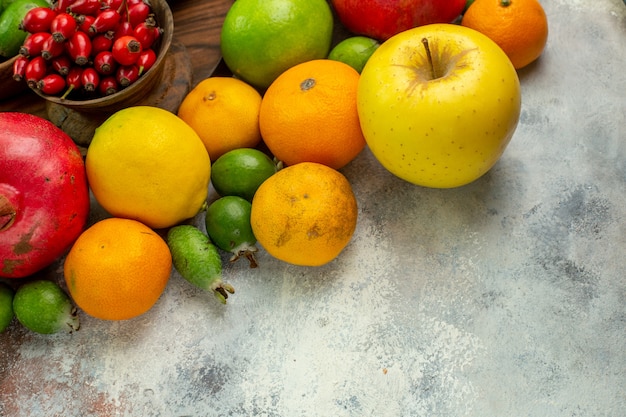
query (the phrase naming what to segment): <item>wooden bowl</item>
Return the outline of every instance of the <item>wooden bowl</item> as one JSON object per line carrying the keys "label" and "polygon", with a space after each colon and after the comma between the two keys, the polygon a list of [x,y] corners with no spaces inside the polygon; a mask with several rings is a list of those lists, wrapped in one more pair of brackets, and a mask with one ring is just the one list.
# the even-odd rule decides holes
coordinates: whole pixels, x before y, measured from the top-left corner
{"label": "wooden bowl", "polygon": [[13,79],[13,64],[17,58],[17,56],[13,57],[13,58],[0,62],[0,100],[4,100],[12,97],[25,90],[26,88],[26,82],[18,82]]}
{"label": "wooden bowl", "polygon": [[51,104],[55,104],[84,113],[113,113],[124,108],[135,105],[143,100],[152,90],[161,78],[166,59],[172,43],[174,28],[174,19],[170,8],[166,0],[151,0],[151,5],[159,26],[163,29],[163,33],[155,47],[157,58],[153,66],[133,83],[127,87],[111,95],[90,99],[62,99],[57,96],[46,95],[36,89],[33,90]]}

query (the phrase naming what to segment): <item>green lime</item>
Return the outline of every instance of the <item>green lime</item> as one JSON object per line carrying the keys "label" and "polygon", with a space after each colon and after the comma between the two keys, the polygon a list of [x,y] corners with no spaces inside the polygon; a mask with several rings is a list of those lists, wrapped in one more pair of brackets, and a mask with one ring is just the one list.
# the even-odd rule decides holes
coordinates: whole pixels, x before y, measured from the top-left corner
{"label": "green lime", "polygon": [[222,260],[217,248],[203,232],[194,226],[190,225],[180,225],[169,229],[167,236],[167,243],[170,249],[174,267],[184,279],[201,289],[213,292],[220,302],[225,303],[229,293],[234,293],[234,288],[229,284],[222,282]]}
{"label": "green lime", "polygon": [[333,16],[329,5],[326,0],[236,0],[225,16],[221,32],[221,50],[224,61],[232,72],[238,77],[259,89],[265,89],[283,72],[289,68],[306,61],[325,58],[330,48],[333,31]]}
{"label": "green lime", "polygon": [[15,315],[20,323],[31,331],[44,334],[50,334],[63,331],[71,332],[79,329],[79,321],[76,310],[67,294],[54,282],[46,280],[36,280],[24,284],[17,288],[13,301],[13,307]]}
{"label": "green lime", "polygon": [[0,57],[10,58],[18,54],[19,50],[23,43],[28,33],[20,29],[19,26],[27,12],[31,9],[37,7],[48,7],[49,3],[44,0],[16,0],[7,6],[0,16]]}
{"label": "green lime", "polygon": [[463,13],[466,13],[464,12],[468,10],[467,9],[471,6],[474,1],[475,0],[467,0]]}
{"label": "green lime", "polygon": [[[11,4],[19,0],[0,0],[0,12],[4,10]],[[49,7],[51,5],[47,3],[45,7]]]}
{"label": "green lime", "polygon": [[14,310],[13,312],[12,302],[14,295],[14,290],[4,283],[0,283],[0,333],[2,333],[10,324],[14,316]]}
{"label": "green lime", "polygon": [[380,45],[378,41],[374,39],[362,36],[354,36],[345,39],[337,44],[330,52],[328,56],[328,59],[339,61],[347,64],[354,68],[357,72],[361,73],[362,70],[369,58]]}
{"label": "green lime", "polygon": [[0,13],[2,13],[10,4],[14,2],[14,0],[0,0]]}
{"label": "green lime", "polygon": [[233,254],[230,261],[233,262],[244,255],[249,260],[251,268],[257,266],[254,254],[257,250],[256,243],[257,241],[253,233],[250,222],[251,208],[251,203],[243,198],[236,196],[226,196],[220,198],[209,205],[206,212],[206,216],[205,220],[207,233],[210,238],[220,249]]}
{"label": "green lime", "polygon": [[239,148],[228,152],[219,157],[213,164],[211,170],[211,181],[215,189],[220,196],[228,196],[232,195],[241,197],[251,202],[256,191],[263,182],[277,171],[277,166],[271,158],[266,154],[259,150],[251,148]]}

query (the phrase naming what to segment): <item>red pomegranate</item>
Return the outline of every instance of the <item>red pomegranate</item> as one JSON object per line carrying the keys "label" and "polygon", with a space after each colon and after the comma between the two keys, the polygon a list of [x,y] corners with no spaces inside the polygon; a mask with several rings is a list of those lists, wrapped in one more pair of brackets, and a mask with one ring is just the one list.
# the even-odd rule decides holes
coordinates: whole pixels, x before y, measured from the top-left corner
{"label": "red pomegranate", "polygon": [[0,277],[19,278],[30,275],[50,265],[66,251],[84,229],[89,213],[90,203],[84,163],[78,147],[67,134],[50,122],[37,116],[15,112],[0,113]]}
{"label": "red pomegranate", "polygon": [[353,33],[366,36],[382,41],[400,32],[415,27],[433,23],[449,23],[462,14],[467,0],[332,0],[331,2],[340,20],[347,29]]}

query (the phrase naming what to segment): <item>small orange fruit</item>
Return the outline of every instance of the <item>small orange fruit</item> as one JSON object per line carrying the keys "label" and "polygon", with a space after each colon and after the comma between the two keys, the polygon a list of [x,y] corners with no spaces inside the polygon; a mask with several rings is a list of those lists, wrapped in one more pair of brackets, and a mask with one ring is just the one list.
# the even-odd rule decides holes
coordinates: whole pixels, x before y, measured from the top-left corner
{"label": "small orange fruit", "polygon": [[145,225],[135,220],[118,218],[107,218],[96,223],[83,232],[76,241],[68,254],[64,263],[64,277],[71,296],[78,307],[91,316],[106,320],[123,320],[133,318],[146,312],[154,305],[163,292],[170,277],[172,262],[170,251],[165,241],[154,231]]}
{"label": "small orange fruit", "polygon": [[350,184],[342,174],[326,165],[309,162],[303,162],[284,168],[266,180],[258,189],[253,199],[250,219],[253,232],[258,242],[269,254],[278,259],[292,264],[304,266],[319,266],[334,260],[348,244],[355,230],[357,221],[357,203]]}
{"label": "small orange fruit", "polygon": [[541,55],[546,45],[548,34],[548,26],[547,17],[543,8],[538,0],[475,0],[467,10],[463,17],[461,25],[477,30],[490,38],[504,50],[516,69],[522,68],[534,61]]}
{"label": "small orange fruit", "polygon": [[317,162],[338,170],[354,159],[365,146],[365,140],[361,130],[357,109],[356,94],[360,75],[354,68],[342,62],[326,59],[309,61],[295,66],[282,73],[270,86],[264,95],[260,111],[260,127],[263,140],[275,157],[286,165],[292,165],[302,162]]}
{"label": "small orange fruit", "polygon": [[261,136],[259,126],[259,111],[262,99],[260,93],[250,85],[243,81],[232,77],[211,77],[202,81],[185,97],[178,110],[178,116],[193,128],[203,141],[212,161],[216,161],[223,154],[231,150],[241,148],[254,148],[261,142]]}

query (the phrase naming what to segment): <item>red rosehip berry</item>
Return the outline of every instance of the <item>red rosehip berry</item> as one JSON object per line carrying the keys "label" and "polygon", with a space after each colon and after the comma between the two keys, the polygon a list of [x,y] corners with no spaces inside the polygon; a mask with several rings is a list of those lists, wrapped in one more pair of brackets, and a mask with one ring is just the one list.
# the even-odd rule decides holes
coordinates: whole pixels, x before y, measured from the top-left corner
{"label": "red rosehip berry", "polygon": [[116,79],[120,86],[124,88],[130,85],[136,81],[139,77],[139,68],[133,64],[134,65],[121,66],[117,68],[116,75]]}
{"label": "red rosehip berry", "polygon": [[141,76],[146,72],[153,66],[156,61],[157,57],[156,52],[152,49],[147,49],[142,51],[136,63],[139,68],[139,75]]}
{"label": "red rosehip berry", "polygon": [[44,44],[48,40],[52,38],[52,35],[48,32],[37,32],[27,36],[21,46],[20,45],[19,54],[28,57],[33,57],[41,54]]}
{"label": "red rosehip berry", "polygon": [[28,58],[22,55],[21,55],[14,61],[13,68],[13,79],[16,81],[22,81],[25,76],[25,71],[27,66],[29,62]]}
{"label": "red rosehip berry", "polygon": [[100,77],[96,70],[92,67],[84,68],[81,74],[81,82],[83,87],[85,91],[92,92],[96,91],[100,81]]}
{"label": "red rosehip berry", "polygon": [[92,39],[92,54],[96,54],[103,51],[110,51],[112,47],[113,43],[113,32],[108,32],[96,35]]}
{"label": "red rosehip berry", "polygon": [[93,34],[99,33],[103,33],[109,31],[115,30],[119,24],[121,20],[121,15],[115,10],[111,9],[107,9],[98,14],[97,16],[89,27],[89,32]]}
{"label": "red rosehip berry", "polygon": [[48,7],[36,7],[31,9],[26,13],[19,26],[21,30],[31,33],[44,32],[49,32],[52,21],[58,13],[56,11]]}
{"label": "red rosehip berry", "polygon": [[66,84],[64,77],[56,73],[51,73],[43,77],[37,84],[38,89],[45,94],[50,95],[55,95],[60,93],[64,89]]}
{"label": "red rosehip berry", "polygon": [[84,32],[80,31],[76,31],[67,42],[66,45],[67,51],[74,62],[78,65],[85,65],[89,62],[89,58],[92,50],[92,44],[91,40],[88,35]]}
{"label": "red rosehip berry", "polygon": [[47,63],[43,57],[38,56],[29,60],[29,61],[25,69],[24,76],[26,80],[27,84],[30,88],[36,88],[38,82],[46,75],[48,70]]}
{"label": "red rosehip berry", "polygon": [[131,24],[134,27],[141,23],[145,21],[151,13],[151,9],[149,5],[142,1],[133,4],[128,6],[127,16],[128,20]]}
{"label": "red rosehip berry", "polygon": [[101,95],[106,96],[113,94],[119,91],[120,89],[119,85],[115,77],[115,76],[110,75],[101,79],[98,89]]}
{"label": "red rosehip berry", "polygon": [[60,97],[63,101],[72,91],[78,91],[82,86],[82,73],[84,69],[81,67],[73,66],[69,71],[66,77],[66,84],[68,87],[64,94]]}
{"label": "red rosehip berry", "polygon": [[68,55],[62,53],[62,55],[55,57],[50,60],[50,64],[52,68],[58,73],[64,76],[68,76],[71,66],[72,68],[72,63]]}
{"label": "red rosehip berry", "polygon": [[93,63],[94,67],[99,74],[104,75],[110,75],[114,73],[117,68],[117,63],[115,60],[111,51],[100,51],[94,58]]}
{"label": "red rosehip berry", "polygon": [[133,32],[133,36],[139,40],[144,50],[150,48],[159,37],[160,35],[160,28],[156,26],[156,21],[152,18],[148,18],[147,20],[139,24],[134,28]]}
{"label": "red rosehip berry", "polygon": [[135,63],[143,50],[141,44],[134,36],[126,35],[115,40],[112,48],[112,52],[116,61],[123,66],[131,65]]}
{"label": "red rosehip berry", "polygon": [[91,15],[96,16],[100,10],[101,6],[100,0],[72,0],[66,10],[76,15]]}
{"label": "red rosehip berry", "polygon": [[65,48],[63,43],[56,42],[53,36],[50,36],[42,45],[41,55],[47,60],[51,60],[53,58],[60,56],[65,52]]}
{"label": "red rosehip berry", "polygon": [[70,38],[76,31],[78,26],[75,18],[71,14],[67,13],[60,13],[55,16],[51,23],[50,31],[54,39],[58,42],[62,42]]}

